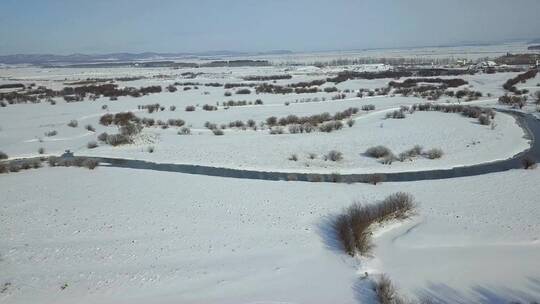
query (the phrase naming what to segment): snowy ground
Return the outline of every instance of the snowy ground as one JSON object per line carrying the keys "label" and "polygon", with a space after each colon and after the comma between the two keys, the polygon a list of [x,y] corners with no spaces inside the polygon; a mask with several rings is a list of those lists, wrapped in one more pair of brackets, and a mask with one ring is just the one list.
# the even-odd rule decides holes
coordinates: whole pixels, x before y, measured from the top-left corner
{"label": "snowy ground", "polygon": [[[519,170],[476,177],[407,183],[385,183],[379,186],[293,182],[279,182],[244,180],[101,167],[93,171],[71,168],[47,168],[0,176],[3,194],[0,203],[1,257],[2,283],[12,283],[0,296],[4,303],[143,303],[155,302],[164,303],[357,303],[372,297],[361,278],[366,270],[373,277],[382,272],[388,273],[403,294],[412,297],[428,294],[450,300],[459,297],[484,303],[507,303],[511,300],[526,300],[539,297],[540,225],[537,220],[540,212],[537,202],[540,170]],[[354,201],[372,202],[396,191],[407,191],[415,196],[419,204],[418,215],[401,225],[387,227],[375,236],[377,246],[372,259],[353,259],[343,253],[331,238],[326,219]]]}
{"label": "snowy ground", "polygon": [[[450,303],[491,303],[528,302],[540,299],[540,243],[539,170],[518,170],[458,179],[367,185],[245,180],[129,169],[101,167],[93,171],[77,168],[44,168],[0,175],[0,303],[374,303],[368,281],[385,272],[399,288],[400,293],[409,298],[429,297]],[[12,158],[35,156],[41,146],[47,155],[58,155],[68,148],[77,154],[142,159],[151,161],[290,172],[393,172],[456,167],[507,158],[528,148],[530,143],[512,116],[497,113],[493,127],[481,125],[474,119],[436,112],[417,112],[402,119],[385,119],[385,114],[404,105],[427,102],[415,97],[389,96],[356,98],[357,90],[383,88],[393,79],[348,80],[335,86],[342,91],[348,90],[345,100],[330,100],[337,93],[237,95],[235,90],[198,85],[200,89],[152,94],[138,98],[120,97],[117,102],[102,98],[95,101],[8,105],[0,108],[0,149]],[[292,75],[292,79],[275,81],[280,85],[331,77],[345,67],[291,66],[286,64],[270,67],[178,69],[146,68],[59,69],[30,67],[0,67],[0,84],[23,82],[60,89],[72,82],[89,78],[146,77],[135,81],[118,81],[119,86],[167,86],[175,82],[240,83],[248,75]],[[375,230],[373,257],[357,259],[344,255],[329,229],[329,219],[354,201],[371,203],[397,191],[411,192],[420,205],[416,216],[402,223],[391,223]],[[219,124],[254,119],[258,124],[270,116],[305,115],[331,113],[368,104],[376,105],[374,111],[360,111],[353,126],[329,133],[269,135],[268,129],[250,130],[226,129],[224,136],[216,136],[203,127],[206,121]],[[117,133],[117,128],[98,125],[100,115],[132,110],[138,116],[164,120],[182,118],[193,134],[186,136],[177,135],[178,128],[145,128],[132,145],[112,147],[102,143],[95,150],[85,146],[102,132]],[[463,75],[469,89],[483,92],[484,96],[469,104],[507,108],[496,103],[503,93],[502,84],[519,73]],[[369,146],[386,145],[397,154],[418,144],[426,149],[441,148],[446,154],[436,161],[423,158],[385,165],[362,154]],[[500,46],[410,50],[404,54],[415,56],[478,58],[482,54],[499,54],[524,48],[521,44]],[[201,110],[203,104],[230,101],[262,99],[264,105],[223,108],[210,112]],[[400,57],[400,51],[384,50],[345,54],[327,53],[323,60],[377,56]],[[315,61],[320,54],[273,57],[273,62]],[[323,161],[323,155],[332,149],[342,151],[344,159],[338,162]],[[137,109],[139,105],[160,103],[166,110],[152,114]],[[540,76],[516,86],[534,93]],[[387,69],[382,65],[348,67],[357,70]],[[535,112],[538,105],[529,103],[522,111]],[[191,80],[181,72],[203,73]],[[186,105],[197,105],[196,112],[184,112]],[[78,120],[78,128],[67,127],[69,120]],[[437,103],[458,102],[442,97]],[[53,129],[59,132],[53,137],[44,136]],[[97,132],[84,129],[90,123]],[[287,159],[296,153],[298,162]],[[327,101],[305,102],[314,98]]]}
{"label": "snowy ground", "polygon": [[[144,96],[139,98],[121,97],[115,102],[103,97],[95,101],[68,103],[58,99],[56,106],[47,103],[10,105],[0,109],[0,149],[12,157],[24,157],[36,155],[39,148],[43,146],[46,154],[60,154],[68,148],[80,155],[89,155],[144,159],[153,161],[275,171],[318,172],[384,172],[446,168],[508,158],[530,146],[521,129],[509,115],[497,114],[494,130],[475,121],[456,114],[428,113],[415,113],[402,120],[384,119],[385,112],[404,106],[427,101],[418,97],[380,96],[357,98],[355,90],[362,88],[372,89],[386,86],[390,79],[350,80],[336,85],[341,90],[352,90],[344,100],[330,100],[335,93],[291,94],[257,94],[224,96],[225,89],[201,86],[197,90],[166,92]],[[165,79],[146,79],[118,83],[131,86],[168,85],[176,81],[215,82],[244,82],[241,77],[249,75],[293,74],[293,79],[276,81],[280,84],[326,78],[332,69],[299,69],[289,71],[282,67],[258,67],[254,68],[216,68],[190,69],[203,74],[194,79],[179,79],[179,70],[161,69],[56,69],[40,70],[36,68],[6,69],[0,70],[7,79],[61,87],[66,83],[90,77],[118,77],[130,75],[171,75]],[[375,105],[376,111],[361,111],[356,117],[354,127],[329,133],[269,135],[268,129],[251,130],[227,129],[224,136],[215,136],[203,126],[208,121],[219,125],[238,120],[253,119],[259,124],[271,116],[282,117],[292,114],[301,116],[342,111],[350,107],[360,107],[369,104]],[[118,128],[101,126],[98,122],[102,114],[133,110],[138,116],[164,120],[182,118],[193,133],[189,136],[177,136],[178,128],[146,128],[136,144],[117,147],[103,145],[90,151],[86,146],[88,142],[95,141],[100,132],[116,133]],[[440,147],[446,155],[438,160],[417,159],[411,162],[395,162],[388,167],[362,154],[368,147],[385,144],[397,154],[418,144],[427,149]],[[474,90],[481,90],[486,96],[471,104],[496,105],[497,96],[505,94],[500,85],[518,73],[498,73],[465,76]],[[216,111],[203,111],[202,105],[226,101],[231,99],[253,101],[260,98],[265,104],[225,108],[221,107]],[[331,150],[343,151],[344,161],[327,163],[322,157]],[[148,113],[137,106],[158,103],[165,107],[164,111]],[[183,111],[187,105],[199,105],[194,113]],[[72,128],[65,124],[74,119],[78,121],[80,127]],[[309,98],[328,99],[320,102],[301,102]],[[89,123],[97,132],[89,132],[83,127]],[[299,161],[288,161],[291,154],[297,154]],[[45,133],[54,130],[59,134],[48,138]],[[437,102],[457,102],[446,97]],[[149,147],[154,147],[154,154],[146,153]],[[308,159],[309,153],[314,153],[317,159]],[[175,111],[168,110],[170,106],[177,106]],[[108,105],[108,110],[101,109],[102,105]]]}

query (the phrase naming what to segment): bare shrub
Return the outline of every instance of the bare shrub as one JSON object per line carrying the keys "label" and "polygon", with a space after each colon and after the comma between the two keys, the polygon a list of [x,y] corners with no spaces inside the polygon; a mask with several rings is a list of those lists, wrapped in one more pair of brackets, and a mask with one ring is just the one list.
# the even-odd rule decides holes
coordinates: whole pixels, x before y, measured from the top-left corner
{"label": "bare shrub", "polygon": [[185,123],[185,121],[181,119],[168,119],[168,122],[167,120],[168,125],[173,126],[180,127],[184,125]]}
{"label": "bare shrub", "polygon": [[308,156],[309,159],[314,159],[318,156],[314,153],[309,153]]}
{"label": "bare shrub", "polygon": [[7,159],[8,159],[8,155],[5,153],[1,151],[0,152],[0,160]]}
{"label": "bare shrub", "polygon": [[191,112],[189,111],[195,111],[195,106],[191,105],[189,105],[185,107],[185,111]]}
{"label": "bare shrub", "polygon": [[283,134],[284,132],[283,128],[281,127],[274,127],[276,128],[271,128],[269,132],[269,134],[274,135],[279,134]]}
{"label": "bare shrub", "polygon": [[403,152],[398,155],[397,159],[402,162],[408,159],[411,159],[416,157],[422,154],[423,149],[422,146],[418,145],[415,145],[414,147]]}
{"label": "bare shrub", "polygon": [[349,119],[347,122],[347,124],[350,128],[351,127],[354,125],[355,121],[353,119]]}
{"label": "bare shrub", "polygon": [[99,120],[99,123],[105,126],[107,126],[113,123],[114,117],[114,115],[109,113],[102,115]]}
{"label": "bare shrub", "polygon": [[95,132],[96,131],[94,127],[91,125],[89,124],[85,126],[85,130],[86,129],[91,132]]}
{"label": "bare shrub", "polygon": [[45,153],[45,149],[42,147],[41,146],[38,150],[39,155],[40,154],[44,154]]}
{"label": "bare shrub", "polygon": [[341,152],[336,150],[331,150],[324,156],[325,160],[335,161],[339,161],[343,159],[343,156]]}
{"label": "bare shrub", "polygon": [[186,127],[182,127],[178,132],[178,135],[187,135],[191,134],[191,132],[190,128]]}
{"label": "bare shrub", "polygon": [[8,165],[8,167],[10,172],[19,172],[21,169],[20,165],[16,163],[13,162]]}
{"label": "bare shrub", "polygon": [[93,149],[97,147],[98,147],[98,143],[95,141],[91,141],[87,143],[87,148],[89,149]]}
{"label": "bare shrub", "polygon": [[392,151],[388,148],[384,146],[380,145],[372,147],[371,147],[367,149],[365,153],[366,155],[371,157],[378,158],[385,157],[389,155],[392,155]]}
{"label": "bare shrub", "polygon": [[410,216],[414,213],[415,205],[412,195],[401,192],[397,192],[374,204],[364,205],[356,203],[345,209],[343,213],[336,218],[333,227],[346,253],[352,256],[356,254],[365,255],[369,254],[373,247],[371,239],[372,229],[372,225],[395,219],[404,219]]}
{"label": "bare shrub", "polygon": [[396,158],[392,153],[389,154],[383,157],[381,157],[383,158],[379,161],[383,164],[387,165],[391,165]]}
{"label": "bare shrub", "polygon": [[82,166],[87,168],[91,170],[95,169],[99,164],[99,162],[97,160],[89,158],[83,159]]}
{"label": "bare shrub", "polygon": [[48,137],[51,137],[56,135],[59,133],[55,130],[50,131],[46,132],[43,134]]}
{"label": "bare shrub", "polygon": [[437,148],[433,148],[431,149],[426,151],[424,154],[427,158],[432,159],[437,159],[442,157],[444,153],[443,152],[441,149]]}
{"label": "bare shrub", "polygon": [[110,134],[112,135],[107,135],[105,142],[110,145],[115,146],[132,143],[132,139],[127,135],[123,134]]}
{"label": "bare shrub", "polygon": [[28,169],[32,168],[32,164],[31,161],[27,160],[25,160],[20,163],[20,168],[24,170],[28,170]]}
{"label": "bare shrub", "polygon": [[293,155],[289,156],[288,160],[293,161],[298,161],[298,156],[295,154],[291,154]]}
{"label": "bare shrub", "polygon": [[223,130],[219,129],[214,129],[212,130],[214,135],[219,136],[224,135],[224,134]]}
{"label": "bare shrub", "polygon": [[203,110],[208,111],[215,111],[217,110],[217,106],[209,105],[210,104],[206,104],[202,106]]}
{"label": "bare shrub", "polygon": [[148,153],[153,153],[155,149],[153,146],[151,146],[147,148]]}
{"label": "bare shrub", "polygon": [[256,126],[256,122],[252,119],[249,119],[246,123],[248,127],[253,128],[257,127]]}
{"label": "bare shrub", "polygon": [[9,169],[6,163],[0,163],[0,174],[3,173],[9,173]]}
{"label": "bare shrub", "polygon": [[360,108],[364,111],[368,111],[375,110],[375,105],[371,104],[367,104],[369,105],[364,105]]}
{"label": "bare shrub", "polygon": [[245,89],[241,89],[236,91],[235,93],[238,94],[251,94],[251,90],[250,90],[246,88]]}
{"label": "bare shrub", "polygon": [[379,183],[383,182],[385,179],[384,175],[380,174],[371,174],[366,177],[366,182],[371,184],[376,185]]}
{"label": "bare shrub", "polygon": [[392,112],[390,112],[386,114],[386,118],[401,119],[405,118],[406,117],[405,113],[401,108],[400,110],[396,110]]}
{"label": "bare shrub", "polygon": [[486,115],[483,114],[478,117],[479,124],[480,123],[482,125],[489,125],[491,122],[490,117]]}
{"label": "bare shrub", "polygon": [[143,127],[139,124],[138,123],[134,123],[128,122],[120,127],[119,130],[122,135],[130,137],[139,133],[140,133]]}
{"label": "bare shrub", "polygon": [[384,274],[378,279],[380,280],[375,281],[374,287],[374,291],[380,304],[397,304],[402,303],[397,293],[395,288],[389,278]]}
{"label": "bare shrub", "polygon": [[104,133],[99,134],[97,138],[98,138],[99,142],[100,141],[106,142],[108,134],[106,132],[102,132]]}
{"label": "bare shrub", "polygon": [[324,123],[319,126],[319,130],[323,132],[332,132],[332,131],[341,129],[343,127],[343,123],[340,121],[329,121]]}
{"label": "bare shrub", "polygon": [[77,120],[72,120],[67,124],[69,127],[73,127],[74,128],[78,126],[78,124]]}
{"label": "bare shrub", "polygon": [[176,110],[176,106],[173,105],[169,107],[170,112],[171,111],[175,111]]}
{"label": "bare shrub", "polygon": [[524,169],[534,169],[536,167],[536,163],[535,160],[530,157],[526,157],[521,160]]}

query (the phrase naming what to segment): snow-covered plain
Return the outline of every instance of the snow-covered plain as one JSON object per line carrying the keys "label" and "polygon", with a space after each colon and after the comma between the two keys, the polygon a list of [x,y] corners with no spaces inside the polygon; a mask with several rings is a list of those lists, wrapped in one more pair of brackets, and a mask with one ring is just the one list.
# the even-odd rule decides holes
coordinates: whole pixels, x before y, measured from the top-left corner
{"label": "snow-covered plain", "polygon": [[[100,167],[94,171],[70,168],[47,168],[0,176],[3,194],[0,203],[1,254],[2,283],[12,283],[0,296],[4,303],[356,303],[373,297],[362,278],[366,270],[371,278],[382,272],[389,274],[401,293],[411,298],[428,294],[454,302],[455,297],[485,303],[508,303],[512,300],[530,300],[539,297],[540,237],[538,190],[540,170],[519,170],[476,177],[434,181],[390,183],[379,185],[256,181],[138,170]],[[415,196],[419,206],[417,215],[408,221],[376,230],[374,259],[355,259],[344,254],[333,240],[327,218],[355,201],[371,203],[395,191],[407,191]]]}
{"label": "snow-covered plain", "polygon": [[[336,85],[341,90],[351,90],[343,100],[330,100],[335,93],[285,94],[258,94],[223,96],[227,89],[200,85],[199,89],[183,90],[181,85],[175,93],[164,92],[135,98],[121,96],[117,102],[102,97],[97,100],[69,103],[59,100],[55,106],[47,103],[10,105],[0,109],[0,148],[11,157],[26,157],[35,155],[41,146],[47,154],[59,154],[68,148],[80,155],[88,155],[143,159],[151,161],[287,172],[373,172],[414,171],[426,169],[448,168],[508,158],[526,149],[530,144],[511,116],[502,113],[496,116],[494,129],[457,114],[446,114],[434,112],[412,114],[401,120],[385,119],[385,113],[406,105],[427,102],[421,98],[393,96],[356,97],[356,90],[385,87],[391,79],[351,80]],[[0,70],[9,79],[51,87],[91,77],[111,78],[143,75],[150,78],[134,81],[118,82],[120,86],[138,86],[160,85],[164,87],[175,82],[228,83],[243,82],[242,77],[249,75],[268,75],[291,74],[293,79],[277,80],[278,85],[327,78],[335,68],[308,70],[301,69],[293,70],[275,66],[271,67],[186,69],[201,74],[196,79],[183,79],[178,70],[133,68],[104,69],[57,69],[41,70],[36,68],[6,69]],[[225,136],[215,136],[203,125],[208,121],[219,125],[238,120],[253,119],[259,124],[271,116],[282,117],[292,114],[301,116],[342,111],[350,107],[361,107],[370,104],[374,104],[376,111],[362,111],[354,117],[355,125],[330,133],[323,133],[270,135],[267,127],[256,130],[225,129]],[[117,127],[105,127],[99,124],[100,115],[117,112],[132,111],[138,116],[164,120],[182,118],[191,129],[192,136],[177,136],[178,128],[146,128],[135,144],[118,147],[103,145],[91,150],[86,147],[88,142],[95,141],[101,132],[117,133]],[[437,160],[419,159],[384,165],[362,154],[370,146],[387,145],[396,155],[418,144],[426,149],[441,148],[446,156]],[[473,90],[481,90],[486,96],[471,103],[496,104],[496,96],[503,95],[501,84],[518,73],[499,73],[465,76]],[[265,104],[230,107],[220,106],[217,111],[203,111],[201,105],[232,100],[252,100],[261,99]],[[343,152],[344,160],[339,162],[323,161],[324,155],[332,149]],[[139,105],[144,105],[158,103],[166,110],[152,113],[137,109]],[[68,127],[67,123],[74,119],[78,121],[79,128]],[[194,112],[183,111],[187,105],[197,105]],[[309,98],[327,99],[319,102],[302,102]],[[442,98],[438,103],[458,102],[454,99]],[[97,132],[89,132],[83,127],[89,123]],[[54,130],[59,134],[48,138],[45,133]],[[294,154],[298,155],[299,161],[287,160]],[[149,147],[154,147],[154,154],[146,153]],[[316,159],[309,159],[308,154],[316,154]],[[176,111],[169,111],[170,106],[176,106]]]}
{"label": "snow-covered plain", "polygon": [[[467,178],[372,185],[247,180],[101,166],[92,171],[78,168],[44,168],[0,175],[0,303],[375,303],[371,281],[386,272],[403,296],[412,299],[429,297],[437,303],[526,303],[540,299],[540,208],[538,203],[540,170],[516,170]],[[76,68],[0,67],[0,84],[19,83],[41,85],[58,90],[76,81],[92,78],[145,77],[134,81],[117,81],[118,86],[167,86],[175,82],[199,82],[198,89],[164,92],[135,98],[127,97],[68,103],[56,98],[56,104],[15,104],[0,108],[0,150],[12,158],[36,156],[41,146],[47,155],[58,155],[68,148],[79,155],[141,159],[162,163],[177,163],[288,172],[358,173],[411,171],[457,167],[508,158],[528,148],[530,143],[512,116],[497,112],[493,126],[480,125],[477,120],[455,114],[416,112],[403,119],[385,119],[386,112],[427,100],[394,95],[356,98],[357,90],[383,88],[393,79],[350,80],[334,85],[346,95],[344,100],[331,100],[335,93],[236,95],[235,90],[203,85],[207,83],[250,83],[243,76],[292,74],[292,79],[276,80],[277,85],[324,79],[346,68],[357,70],[379,70],[389,68],[384,65],[338,67],[292,66],[286,62],[308,63],[346,58],[455,57],[471,59],[525,49],[521,43],[495,46],[382,50],[336,53],[269,56],[275,67],[173,69],[163,68]],[[371,204],[398,190],[412,193],[419,205],[415,216],[403,222],[393,222],[374,229],[375,246],[371,257],[352,258],[343,253],[330,227],[331,218],[355,201]],[[206,121],[219,124],[254,119],[258,124],[270,116],[305,115],[335,112],[372,103],[377,109],[361,112],[354,116],[354,126],[328,133],[270,135],[266,127],[256,130],[226,129],[224,136],[216,136],[203,126]],[[101,114],[131,111],[141,117],[185,120],[192,135],[177,135],[179,128],[145,128],[133,144],[113,148],[101,142],[95,150],[86,147],[100,132],[117,133],[117,128],[98,124]],[[479,74],[460,76],[470,83],[464,87],[484,93],[482,98],[468,104],[507,108],[497,104],[497,98],[505,93],[501,84],[519,73]],[[419,144],[426,149],[440,148],[446,153],[438,160],[422,158],[385,165],[362,154],[369,146],[386,145],[396,154]],[[261,99],[265,104],[223,108],[222,101]],[[342,151],[344,159],[336,162],[322,160],[329,150]],[[149,114],[137,106],[158,103],[166,110]],[[516,86],[535,92],[540,75]],[[203,111],[201,105],[221,103],[217,111]],[[536,112],[536,105],[530,103],[522,111]],[[78,120],[78,128],[67,127],[69,120]],[[438,103],[454,103],[458,100],[444,97]],[[183,111],[187,105],[197,106],[194,112]],[[59,131],[56,136],[44,136],[51,130]],[[193,80],[183,72],[197,73]],[[97,132],[84,129],[90,123]],[[288,160],[295,153],[299,161]]]}

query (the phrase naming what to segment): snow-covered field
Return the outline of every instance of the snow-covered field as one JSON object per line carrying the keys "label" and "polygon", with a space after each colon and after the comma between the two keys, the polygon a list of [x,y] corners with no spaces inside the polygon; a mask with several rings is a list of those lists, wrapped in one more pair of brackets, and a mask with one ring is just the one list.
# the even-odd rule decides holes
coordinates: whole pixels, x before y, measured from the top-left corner
{"label": "snow-covered field", "polygon": [[[355,303],[373,296],[362,279],[366,270],[372,278],[382,272],[389,274],[402,293],[410,297],[427,294],[450,300],[460,297],[485,303],[508,303],[512,300],[528,300],[539,297],[540,235],[538,196],[539,170],[519,170],[470,178],[406,183],[385,183],[379,186],[293,182],[256,181],[101,167],[93,171],[68,168],[48,168],[0,176],[3,194],[0,203],[1,254],[2,283],[12,283],[0,296],[4,303],[337,303]],[[375,258],[358,260],[345,255],[331,240],[327,217],[340,211],[354,201],[371,203],[395,191],[407,191],[414,195],[419,205],[418,215],[405,222],[388,226],[376,234]]]}
{"label": "snow-covered field", "polygon": [[[478,176],[431,181],[384,183],[379,185],[249,180],[101,166],[92,171],[79,168],[46,168],[0,174],[0,303],[376,303],[370,283],[385,272],[406,298],[432,298],[437,303],[495,303],[540,301],[540,239],[539,170],[515,170]],[[441,112],[407,112],[404,119],[385,118],[387,113],[428,100],[394,94],[356,97],[360,89],[373,90],[386,87],[392,79],[357,79],[321,85],[321,89],[335,86],[345,99],[332,100],[338,92],[275,94],[262,93],[236,94],[237,89],[203,85],[210,83],[256,83],[242,78],[254,75],[289,75],[293,78],[265,82],[280,85],[331,78],[342,70],[379,71],[390,68],[383,64],[321,67],[286,64],[353,58],[389,57],[474,58],[520,49],[524,46],[511,44],[501,46],[429,48],[404,51],[378,50],[360,52],[269,56],[277,65],[266,67],[140,68],[42,68],[30,66],[0,67],[0,84],[24,83],[60,90],[74,82],[93,78],[144,77],[134,81],[114,81],[121,87],[163,86],[163,92],[139,97],[100,98],[69,103],[57,97],[54,105],[47,102],[0,106],[0,150],[11,158],[34,157],[42,147],[45,155],[58,155],[69,149],[79,155],[146,160],[161,163],[172,163],[284,172],[375,173],[445,169],[509,158],[531,147],[529,138],[511,115],[498,112],[490,125],[481,125],[477,119]],[[415,216],[402,222],[391,222],[374,230],[375,247],[371,257],[350,257],[343,252],[332,231],[330,219],[355,201],[370,204],[398,191],[410,192],[419,205]],[[304,116],[337,112],[374,104],[375,110],[361,110],[352,117],[354,124],[335,131],[294,134],[272,134],[264,123],[268,117]],[[154,120],[182,119],[192,134],[179,136],[180,127],[145,127],[130,144],[113,147],[96,139],[101,132],[118,133],[118,127],[100,125],[100,116],[128,111]],[[468,102],[444,96],[434,103],[457,103],[508,109],[496,101],[505,93],[501,85],[519,72],[440,77],[465,79],[469,84],[459,87],[482,92],[482,98]],[[416,145],[444,150],[442,158],[432,159],[422,156],[386,165],[364,154],[367,148],[384,144],[396,155]],[[254,119],[258,129],[226,128],[220,137],[205,127],[207,121],[218,125]],[[264,104],[224,107],[222,102],[261,99]],[[540,75],[516,86],[534,93],[540,80]],[[343,160],[329,161],[323,158],[331,149],[342,152]],[[165,110],[149,113],[139,106],[159,103]],[[164,88],[176,82],[194,82],[198,85],[177,85],[178,91],[169,93]],[[203,111],[202,105],[220,103],[216,111]],[[532,98],[522,111],[537,112]],[[86,145],[97,140],[99,147],[91,149]],[[66,125],[72,120],[79,122],[77,128]],[[196,111],[183,110],[192,104]],[[90,124],[96,132],[84,128]],[[55,130],[55,136],[44,135]]]}
{"label": "snow-covered field", "polygon": [[[412,171],[460,166],[508,158],[526,149],[529,144],[522,131],[510,115],[498,114],[494,121],[496,127],[482,126],[475,120],[458,115],[434,112],[409,114],[406,119],[385,119],[385,113],[403,106],[427,101],[414,97],[388,96],[356,97],[356,90],[385,87],[390,79],[371,80],[350,80],[336,85],[341,90],[351,90],[343,100],[330,100],[335,93],[283,94],[258,94],[223,96],[227,89],[201,86],[196,90],[168,92],[143,96],[139,98],[121,97],[115,102],[101,96],[98,100],[68,103],[58,99],[56,105],[44,104],[14,104],[0,109],[0,148],[11,157],[26,157],[36,155],[39,148],[43,146],[46,154],[60,154],[68,148],[80,155],[88,155],[143,159],[152,161],[274,171],[317,172],[375,172]],[[140,86],[159,85],[164,87],[176,81],[235,83],[248,75],[274,75],[289,73],[293,75],[292,79],[276,81],[282,84],[326,78],[331,72],[324,69],[288,71],[281,67],[258,67],[254,68],[215,68],[191,69],[204,74],[193,80],[181,79],[177,70],[161,69],[97,69],[86,71],[79,69],[49,69],[47,73],[31,68],[0,70],[4,74],[18,80],[33,81],[38,85],[52,86],[89,77],[117,77],[130,75],[160,75],[170,73],[171,79],[147,79],[125,82],[118,85]],[[332,114],[353,107],[359,108],[370,103],[376,107],[375,111],[361,111],[354,117],[355,125],[330,133],[323,133],[270,135],[267,127],[256,130],[226,129],[223,136],[216,136],[204,126],[207,121],[220,125],[239,120],[245,121],[252,119],[259,125],[272,115],[279,118],[289,115],[306,116],[328,112]],[[101,132],[117,133],[117,127],[106,127],[99,124],[99,118],[106,113],[116,113],[130,110],[139,116],[158,120],[183,119],[191,130],[191,136],[178,136],[179,128],[162,129],[157,127],[145,128],[135,144],[113,147],[103,144],[91,150],[86,147],[88,142],[96,140]],[[426,149],[439,148],[445,152],[444,158],[436,160],[419,159],[385,165],[362,154],[366,149],[378,145],[387,145],[396,155],[419,144]],[[486,96],[471,103],[492,106],[503,92],[501,86],[506,79],[513,77],[518,73],[478,74],[464,77],[474,89],[482,91]],[[232,100],[262,100],[264,104],[230,107],[219,106],[217,111],[204,111],[201,105]],[[343,152],[344,161],[336,162],[324,161],[324,155],[332,149]],[[137,109],[139,105],[144,105],[158,103],[166,110],[152,113]],[[183,111],[187,105],[198,105],[194,112]],[[67,127],[70,120],[78,120],[78,128]],[[300,102],[309,98],[327,99],[319,102]],[[97,132],[87,131],[84,127],[90,123]],[[49,138],[44,134],[53,130],[59,133]],[[292,154],[297,154],[298,161],[289,161]],[[441,103],[458,101],[442,98]],[[150,147],[154,147],[154,154],[146,153]],[[168,110],[175,105],[176,111]],[[333,85],[327,82],[323,87]],[[316,154],[312,160],[309,154]]]}

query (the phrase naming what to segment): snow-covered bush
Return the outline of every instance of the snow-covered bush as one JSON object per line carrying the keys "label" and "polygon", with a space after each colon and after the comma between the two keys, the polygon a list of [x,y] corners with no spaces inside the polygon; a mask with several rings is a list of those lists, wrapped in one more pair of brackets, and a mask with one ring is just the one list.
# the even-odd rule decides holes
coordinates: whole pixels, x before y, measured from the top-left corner
{"label": "snow-covered bush", "polygon": [[533,158],[528,157],[526,157],[522,159],[522,164],[524,169],[532,169],[536,167],[536,163]]}
{"label": "snow-covered bush", "polygon": [[343,159],[343,155],[340,151],[334,150],[330,150],[325,156],[325,160],[335,161],[339,161]]}
{"label": "snow-covered bush", "polygon": [[98,147],[98,145],[96,141],[91,141],[87,143],[87,147],[88,149],[92,149]]}
{"label": "snow-covered bush", "polygon": [[442,157],[444,153],[443,152],[441,149],[437,148],[431,148],[433,149],[428,150],[424,153],[427,158],[432,159],[437,159]]}
{"label": "snow-covered bush", "polygon": [[371,239],[372,232],[371,225],[375,223],[379,223],[390,220],[407,218],[414,213],[415,205],[413,196],[407,193],[401,192],[397,192],[386,197],[383,201],[367,205],[363,205],[356,203],[344,210],[343,214],[337,216],[334,222],[334,230],[346,253],[352,256],[356,254],[365,255],[369,253],[373,247]]}
{"label": "snow-covered bush", "polygon": [[69,127],[73,127],[74,128],[78,126],[78,124],[77,120],[72,120],[67,124]]}
{"label": "snow-covered bush", "polygon": [[178,132],[178,135],[189,135],[191,132],[190,128],[186,127],[182,127]]}
{"label": "snow-covered bush", "polygon": [[367,149],[365,153],[366,155],[371,157],[378,158],[384,157],[392,154],[392,151],[388,148],[384,146],[380,145],[372,147],[371,147]]}

